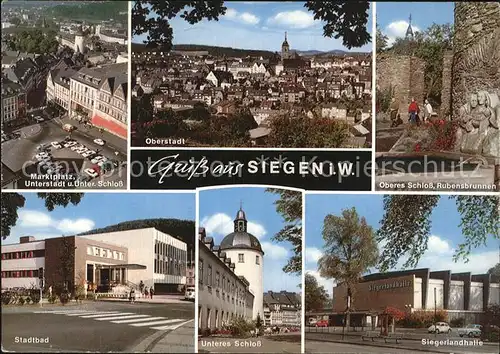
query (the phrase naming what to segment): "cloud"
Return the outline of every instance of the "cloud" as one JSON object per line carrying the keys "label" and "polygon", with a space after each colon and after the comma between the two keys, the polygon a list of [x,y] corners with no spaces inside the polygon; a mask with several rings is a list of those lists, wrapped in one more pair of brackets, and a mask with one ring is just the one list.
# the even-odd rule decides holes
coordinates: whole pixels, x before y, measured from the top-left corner
{"label": "cloud", "polygon": [[75,234],[84,232],[94,229],[95,224],[92,220],[84,218],[74,220],[66,219],[60,220],[62,221],[57,222],[57,229],[64,233]]}
{"label": "cloud", "polygon": [[326,279],[321,277],[318,271],[312,270],[306,270],[306,274],[309,274],[314,276],[317,280],[319,285],[324,287],[327,292],[331,296],[333,291],[334,281],[331,279]]}
{"label": "cloud", "polygon": [[313,263],[317,264],[317,263],[322,256],[323,255],[322,251],[317,248],[313,247],[307,247],[305,251],[305,261],[308,263]]}
{"label": "cloud", "polygon": [[33,210],[23,210],[19,212],[19,226],[28,229],[54,229],[64,234],[75,234],[91,230],[95,225],[94,221],[86,218],[70,219],[66,218],[61,220],[57,220],[47,213]]}
{"label": "cloud", "polygon": [[[396,38],[404,38],[409,25],[409,22],[408,22],[404,20],[398,20],[400,21],[395,21],[388,24],[383,32],[388,38],[388,45],[391,46],[394,42]],[[412,28],[414,33],[420,31],[419,27],[416,26],[412,24]]]}
{"label": "cloud", "polygon": [[287,258],[288,254],[288,250],[285,248],[279,245],[273,244],[270,242],[262,242],[261,245],[264,251],[266,258],[270,258],[272,259],[279,260]]}
{"label": "cloud", "polygon": [[438,236],[432,235],[429,237],[428,244],[428,252],[435,254],[448,254],[452,252],[453,251],[448,242],[448,241],[442,239]]}
{"label": "cloud", "polygon": [[313,15],[305,11],[297,10],[292,11],[287,11],[278,13],[274,16],[268,19],[268,23],[284,27],[286,27],[298,29],[302,29],[312,27],[315,23]]}
{"label": "cloud", "polygon": [[259,23],[260,22],[260,18],[251,13],[247,12],[240,13],[236,10],[231,8],[228,8],[223,18],[233,21],[243,22],[243,23],[251,25],[255,25]]}
{"label": "cloud", "polygon": [[[234,231],[234,227],[233,220],[230,216],[224,213],[217,213],[208,217],[204,217],[201,221],[200,225],[205,228],[207,234],[215,234],[224,236]],[[248,221],[247,227],[249,232],[255,236],[259,239],[263,238],[267,232],[264,227],[264,226],[256,222]]]}
{"label": "cloud", "polygon": [[19,213],[19,219],[20,223],[19,226],[27,228],[46,228],[51,226],[53,222],[51,216],[45,213],[39,211],[31,210],[21,210]]}

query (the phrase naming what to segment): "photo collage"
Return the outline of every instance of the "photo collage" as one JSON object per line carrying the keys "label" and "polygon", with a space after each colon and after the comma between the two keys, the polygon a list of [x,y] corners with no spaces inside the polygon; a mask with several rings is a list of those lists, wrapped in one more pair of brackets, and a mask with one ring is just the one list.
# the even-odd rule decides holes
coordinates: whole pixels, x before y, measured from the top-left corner
{"label": "photo collage", "polygon": [[2,21],[1,142],[1,344],[2,352],[189,353],[499,353],[500,337],[500,2],[244,1],[168,1],[134,0],[51,1],[5,0],[1,4]]}

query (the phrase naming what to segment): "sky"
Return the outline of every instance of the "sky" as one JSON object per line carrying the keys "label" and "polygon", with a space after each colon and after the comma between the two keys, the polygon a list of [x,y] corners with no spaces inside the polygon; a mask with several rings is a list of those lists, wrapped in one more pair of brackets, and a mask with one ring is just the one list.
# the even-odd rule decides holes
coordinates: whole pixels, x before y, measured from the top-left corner
{"label": "sky", "polygon": [[412,22],[412,27],[414,32],[424,30],[434,23],[439,24],[444,24],[448,23],[453,24],[454,20],[454,2],[377,2],[376,7],[376,17],[377,25],[381,30],[389,39],[388,43],[392,44],[396,37],[404,37],[409,23],[409,17],[411,14]]}
{"label": "sky", "polygon": [[195,193],[148,194],[140,193],[85,193],[80,203],[74,207],[71,203],[66,207],[58,207],[50,212],[45,207],[43,199],[38,198],[36,193],[22,193],[26,199],[24,207],[18,210],[18,222],[11,230],[11,234],[6,240],[2,240],[2,244],[18,243],[20,236],[33,236],[37,239],[42,239],[67,235],[72,235],[107,226],[126,221],[153,218],[175,218],[195,221]]}
{"label": "sky", "polygon": [[271,241],[271,238],[284,227],[284,220],[276,211],[274,203],[278,198],[275,194],[265,192],[265,188],[257,188],[231,187],[233,188],[200,191],[199,196],[199,209],[200,227],[205,227],[207,236],[214,237],[215,244],[219,245],[225,236],[234,231],[233,221],[242,202],[242,208],[245,212],[248,223],[248,232],[257,237],[261,243],[264,253],[264,291],[273,291],[277,292],[282,290],[299,292],[300,276],[292,276],[281,271],[291,255],[291,244]]}
{"label": "sky", "polygon": [[[342,39],[327,38],[323,37],[323,26],[321,21],[314,20],[313,14],[304,7],[304,1],[276,2],[245,2],[225,1],[227,10],[225,15],[220,17],[218,21],[208,21],[204,20],[192,26],[179,17],[171,20],[171,25],[173,29],[174,44],[197,44],[248,49],[253,49],[275,51],[281,51],[281,45],[284,39],[284,33],[288,31],[288,41],[292,50],[312,50],[329,51],[338,49],[348,51],[342,44]],[[360,48],[353,48],[352,51],[363,52],[372,52],[372,42]],[[133,37],[133,42],[140,43],[146,38],[146,34]],[[368,28],[371,33],[372,26],[372,12],[370,8],[369,15]]]}
{"label": "sky", "polygon": [[[460,225],[460,215],[457,210],[455,201],[447,196],[442,196],[436,208],[431,215],[431,234],[428,245],[428,249],[416,268],[429,268],[433,271],[444,270],[451,270],[455,272],[471,272],[477,274],[484,273],[499,262],[499,242],[490,238],[487,246],[474,249],[471,255],[469,263],[459,262],[453,262],[452,257],[457,246],[463,239]],[[306,219],[305,224],[306,250],[305,255],[306,271],[314,275],[331,295],[334,281],[320,278],[317,269],[317,262],[322,253],[323,241],[321,233],[325,216],[329,214],[340,215],[343,209],[355,207],[359,215],[365,217],[368,224],[376,230],[380,225],[383,215],[383,195],[306,195]],[[403,261],[393,270],[402,270]]]}

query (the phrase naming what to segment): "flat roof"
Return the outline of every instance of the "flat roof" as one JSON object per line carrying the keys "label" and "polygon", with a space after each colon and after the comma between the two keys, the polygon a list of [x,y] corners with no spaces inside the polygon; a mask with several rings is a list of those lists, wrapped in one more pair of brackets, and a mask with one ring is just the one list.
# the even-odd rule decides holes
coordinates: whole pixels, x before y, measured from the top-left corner
{"label": "flat roof", "polygon": [[148,268],[144,265],[136,264],[126,264],[106,265],[101,265],[97,264],[94,266],[98,269],[102,269],[121,268],[129,269],[134,270],[143,270]]}

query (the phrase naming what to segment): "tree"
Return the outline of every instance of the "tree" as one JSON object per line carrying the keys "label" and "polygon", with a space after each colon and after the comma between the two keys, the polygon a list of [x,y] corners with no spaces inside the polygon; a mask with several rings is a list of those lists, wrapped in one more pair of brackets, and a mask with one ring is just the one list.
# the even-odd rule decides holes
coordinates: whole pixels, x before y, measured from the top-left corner
{"label": "tree", "polygon": [[[25,207],[25,197],[19,193],[1,193],[1,200],[2,209],[1,222],[1,233],[2,239],[6,239],[10,234],[11,228],[16,225],[18,218],[18,209]],[[82,193],[37,193],[38,197],[45,200],[45,206],[48,211],[53,211],[58,206],[66,207],[70,204],[77,205],[81,200],[84,194]]]}
{"label": "tree", "polygon": [[59,44],[56,38],[56,33],[53,31],[49,31],[45,33],[41,31],[34,29],[35,30],[29,29],[31,30],[24,30],[20,32],[14,34],[9,43],[10,47],[14,50],[16,50],[30,53],[41,54],[53,53],[57,52]]}
{"label": "tree", "polygon": [[[132,33],[134,37],[147,33],[145,44],[150,47],[165,51],[172,49],[173,31],[169,21],[178,16],[192,25],[204,20],[213,21],[218,21],[219,17],[225,14],[227,9],[224,5],[224,0],[204,1],[191,0],[185,1],[168,1],[136,0],[132,10]],[[323,36],[337,39],[342,38],[344,46],[350,49],[354,47],[360,47],[370,42],[371,38],[367,27],[369,7],[369,1],[355,1],[339,2],[316,0],[305,1],[304,7],[313,13],[315,19],[323,21]]]}
{"label": "tree", "polygon": [[271,119],[270,124],[271,132],[268,137],[268,145],[277,148],[295,148],[299,147],[306,148],[339,148],[344,144],[348,137],[348,128],[346,123],[330,119],[316,118],[312,119],[303,114],[297,115],[288,114],[277,116]]}
{"label": "tree", "polygon": [[260,314],[261,313],[258,313],[255,324],[256,329],[259,330],[262,326],[262,320]]}
{"label": "tree", "polygon": [[282,217],[286,224],[280,231],[273,236],[273,241],[282,242],[289,242],[293,248],[293,254],[283,269],[284,272],[299,275],[302,273],[302,193],[300,192],[282,189],[268,188],[267,187],[266,192],[273,193],[280,197],[275,202],[276,210]]}
{"label": "tree", "polygon": [[316,311],[321,310],[328,307],[329,300],[329,296],[327,292],[324,287],[319,285],[317,280],[311,273],[305,273],[305,312]]}
{"label": "tree", "polygon": [[346,316],[345,327],[349,328],[351,306],[354,296],[354,287],[359,281],[364,273],[377,264],[378,252],[378,248],[375,239],[375,233],[372,227],[368,225],[364,217],[360,218],[355,208],[343,210],[341,216],[330,215],[325,216],[322,234],[324,241],[324,254],[318,261],[320,276],[330,279],[335,279],[338,284],[345,286],[347,290],[346,307]]}
{"label": "tree", "polygon": [[[382,272],[395,267],[401,258],[408,257],[403,267],[416,267],[420,259],[426,250],[430,234],[430,217],[440,198],[436,195],[385,195],[384,200],[384,214],[380,228],[377,232],[377,242],[391,246],[384,248],[380,258],[379,268]],[[489,237],[500,239],[499,198],[495,196],[479,196],[461,195],[449,197],[455,199],[461,218],[460,226],[464,237],[463,243],[459,244],[453,258],[455,262],[460,261],[468,262],[468,257],[472,249],[486,244]]]}
{"label": "tree", "polygon": [[387,48],[388,44],[388,36],[384,35],[378,26],[377,24],[376,37],[376,52],[379,53],[383,51]]}
{"label": "tree", "polygon": [[496,265],[488,270],[488,274],[491,274],[489,275],[500,277],[500,263],[497,263]]}

